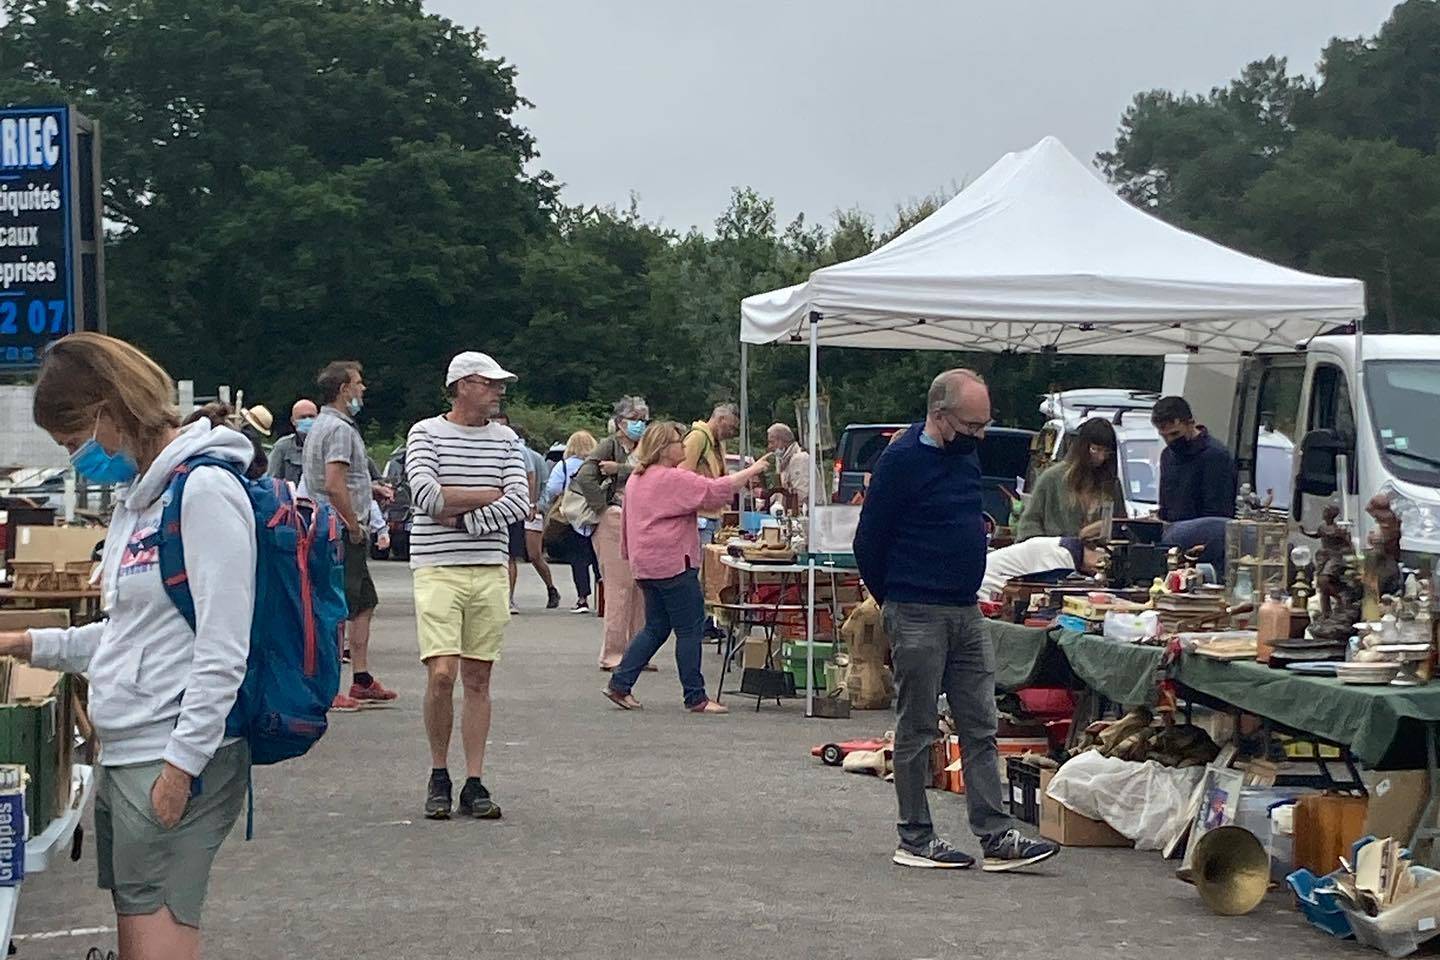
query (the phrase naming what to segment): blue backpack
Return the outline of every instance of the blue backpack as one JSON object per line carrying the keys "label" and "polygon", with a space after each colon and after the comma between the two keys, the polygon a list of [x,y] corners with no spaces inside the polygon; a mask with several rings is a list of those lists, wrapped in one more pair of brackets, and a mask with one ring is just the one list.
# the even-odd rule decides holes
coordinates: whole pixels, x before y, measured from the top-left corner
{"label": "blue backpack", "polygon": [[347,613],[343,581],[343,543],[337,518],[332,508],[295,500],[283,479],[247,480],[233,462],[203,455],[189,459],[174,470],[165,493],[158,532],[146,541],[158,547],[159,570],[167,593],[193,630],[197,619],[185,567],[181,526],[182,500],[187,479],[196,467],[213,466],[228,470],[244,488],[254,513],[257,538],[255,601],[247,668],[234,706],[227,719],[225,735],[248,740],[253,765],[273,764],[302,755],[327,731],[326,714],[339,689],[341,633]]}

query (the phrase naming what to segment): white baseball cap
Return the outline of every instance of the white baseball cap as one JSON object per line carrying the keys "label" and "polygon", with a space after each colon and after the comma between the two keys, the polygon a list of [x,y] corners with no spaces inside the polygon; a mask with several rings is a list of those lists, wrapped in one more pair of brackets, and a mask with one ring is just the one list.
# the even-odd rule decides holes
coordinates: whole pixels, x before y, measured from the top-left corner
{"label": "white baseball cap", "polygon": [[457,355],[451,360],[447,372],[446,387],[468,376],[477,375],[489,380],[511,383],[517,381],[518,377],[504,369],[489,355],[475,351],[466,351]]}

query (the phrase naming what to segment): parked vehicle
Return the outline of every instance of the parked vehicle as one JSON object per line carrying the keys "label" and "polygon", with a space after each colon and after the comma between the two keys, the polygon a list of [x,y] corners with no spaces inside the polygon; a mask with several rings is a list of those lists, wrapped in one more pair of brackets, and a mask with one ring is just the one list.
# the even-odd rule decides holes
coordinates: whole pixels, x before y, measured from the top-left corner
{"label": "parked vehicle", "polygon": [[[1013,491],[1026,474],[1035,431],[1017,428],[991,426],[978,448],[984,482],[983,498],[985,510],[1002,526],[1009,522],[1011,500],[1003,488]],[[835,487],[832,500],[836,503],[850,503],[863,492],[875,464],[896,433],[907,428],[910,424],[850,424],[844,430],[837,445],[834,467]]]}
{"label": "parked vehicle", "polygon": [[1266,430],[1300,438],[1289,475],[1289,510],[1297,541],[1301,528],[1315,530],[1325,505],[1333,500],[1341,503],[1342,517],[1351,521],[1356,550],[1363,549],[1375,524],[1363,508],[1375,493],[1387,493],[1402,524],[1401,548],[1407,562],[1433,569],[1440,558],[1440,433],[1434,426],[1435,397],[1440,396],[1440,335],[1354,335],[1349,333],[1315,337],[1303,351],[1258,355],[1235,361],[1225,378],[1183,356],[1167,358],[1167,389],[1186,395],[1198,412],[1209,405],[1212,422],[1228,422],[1240,480],[1262,490],[1268,483],[1263,455]]}

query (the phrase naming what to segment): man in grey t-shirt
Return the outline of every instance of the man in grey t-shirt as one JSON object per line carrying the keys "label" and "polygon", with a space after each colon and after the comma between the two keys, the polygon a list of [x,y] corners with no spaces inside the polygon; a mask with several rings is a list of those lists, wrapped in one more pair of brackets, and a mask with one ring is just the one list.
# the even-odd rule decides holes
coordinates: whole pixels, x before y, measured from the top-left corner
{"label": "man in grey t-shirt", "polygon": [[492,418],[496,422],[513,428],[519,438],[520,451],[525,460],[530,492],[531,513],[526,520],[512,525],[510,531],[510,559],[509,570],[512,614],[518,612],[514,604],[514,593],[520,560],[530,562],[543,581],[547,591],[547,609],[557,609],[560,602],[560,594],[555,586],[552,573],[544,554],[543,537],[544,519],[538,508],[541,493],[548,479],[549,467],[543,456],[529,447],[527,435],[523,427],[512,425],[507,414],[501,413]]}
{"label": "man in grey t-shirt", "polygon": [[383,687],[368,671],[368,643],[373,612],[379,600],[368,569],[368,523],[373,495],[368,457],[362,437],[353,418],[362,410],[365,387],[359,363],[338,360],[325,367],[316,379],[323,404],[303,447],[303,480],[310,496],[320,503],[333,506],[345,528],[345,590],[349,608],[347,638],[351,654],[353,681],[348,696],[338,695],[332,710],[353,710],[365,704],[386,703],[395,699],[397,694]]}

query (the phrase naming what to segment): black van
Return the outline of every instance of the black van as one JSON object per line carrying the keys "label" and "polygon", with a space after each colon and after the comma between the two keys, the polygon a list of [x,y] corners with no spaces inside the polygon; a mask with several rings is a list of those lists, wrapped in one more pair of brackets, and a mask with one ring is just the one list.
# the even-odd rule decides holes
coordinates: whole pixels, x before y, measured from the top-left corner
{"label": "black van", "polygon": [[[1009,523],[1010,500],[1000,487],[1015,491],[1018,478],[1025,477],[1030,458],[1030,446],[1036,431],[1016,428],[991,426],[978,448],[984,482],[983,499],[985,510],[1002,526]],[[837,446],[833,503],[850,503],[864,488],[866,477],[895,434],[908,428],[909,424],[851,424],[845,428]]]}

